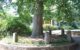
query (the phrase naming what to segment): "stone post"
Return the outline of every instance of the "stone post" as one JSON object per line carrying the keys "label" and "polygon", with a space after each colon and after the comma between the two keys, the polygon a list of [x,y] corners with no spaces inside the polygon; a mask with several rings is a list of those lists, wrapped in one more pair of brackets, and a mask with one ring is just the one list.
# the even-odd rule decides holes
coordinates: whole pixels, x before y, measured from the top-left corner
{"label": "stone post", "polygon": [[73,40],[71,36],[71,31],[69,29],[67,32],[67,39],[71,42],[73,42]]}
{"label": "stone post", "polygon": [[44,39],[45,43],[50,43],[51,40],[49,32],[46,32],[44,35]]}
{"label": "stone post", "polygon": [[14,32],[13,35],[13,42],[18,42],[18,36],[16,32]]}

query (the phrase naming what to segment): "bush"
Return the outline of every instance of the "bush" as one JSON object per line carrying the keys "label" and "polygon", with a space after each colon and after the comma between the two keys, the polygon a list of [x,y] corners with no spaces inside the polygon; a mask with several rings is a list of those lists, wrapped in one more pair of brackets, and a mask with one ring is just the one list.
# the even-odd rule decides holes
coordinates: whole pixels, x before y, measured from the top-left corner
{"label": "bush", "polygon": [[19,36],[20,35],[30,35],[31,31],[32,30],[28,27],[30,26],[27,26],[24,24],[18,21],[12,21],[8,27],[7,30],[8,31],[12,34],[13,32],[17,32]]}
{"label": "bush", "polygon": [[5,35],[6,37],[8,31],[8,35],[9,33],[10,35],[14,32],[17,32],[19,36],[20,35],[30,35],[31,33],[31,29],[29,27],[29,23],[24,22],[20,22],[21,19],[20,19],[16,17],[10,17],[12,18],[8,17],[10,18],[2,19],[0,21],[1,21],[0,24],[0,33],[1,37]]}
{"label": "bush", "polygon": [[69,42],[68,39],[64,38],[60,38],[62,39],[58,39],[54,40],[54,43],[58,43]]}

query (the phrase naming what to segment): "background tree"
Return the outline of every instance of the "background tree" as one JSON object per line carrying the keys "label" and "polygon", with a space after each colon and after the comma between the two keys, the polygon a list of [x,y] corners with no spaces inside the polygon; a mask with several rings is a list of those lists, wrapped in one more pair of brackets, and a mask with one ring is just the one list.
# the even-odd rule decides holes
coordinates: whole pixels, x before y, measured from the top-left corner
{"label": "background tree", "polygon": [[[0,25],[0,30],[3,35],[3,33],[6,34],[7,32],[11,34],[11,33],[15,32],[16,28],[19,35],[22,34],[20,35],[25,34],[30,34],[31,32],[30,28],[29,27],[31,21],[31,17],[28,16],[30,16],[29,13],[26,13],[26,15],[22,15],[22,18],[20,15],[20,18],[17,12],[17,3],[15,3],[10,0],[10,4],[9,2],[8,5],[6,1],[1,1],[1,2],[0,6],[1,4],[0,8],[1,6],[0,13],[0,22],[1,20]],[[23,13],[27,12],[23,9],[22,12]],[[23,10],[24,10],[24,11],[23,12]],[[4,25],[4,23],[5,23],[5,24]],[[19,28],[19,29],[18,30],[18,28]],[[5,31],[6,31],[6,32],[5,33]]]}

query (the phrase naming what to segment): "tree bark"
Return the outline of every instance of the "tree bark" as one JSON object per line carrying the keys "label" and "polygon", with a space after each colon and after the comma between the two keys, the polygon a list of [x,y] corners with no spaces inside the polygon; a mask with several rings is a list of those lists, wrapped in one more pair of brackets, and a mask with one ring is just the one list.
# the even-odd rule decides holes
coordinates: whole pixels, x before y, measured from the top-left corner
{"label": "tree bark", "polygon": [[39,36],[43,34],[43,26],[42,28],[43,22],[43,0],[36,0],[35,9],[35,13],[33,19],[33,26],[32,33],[31,37],[36,38],[37,37],[41,37]]}

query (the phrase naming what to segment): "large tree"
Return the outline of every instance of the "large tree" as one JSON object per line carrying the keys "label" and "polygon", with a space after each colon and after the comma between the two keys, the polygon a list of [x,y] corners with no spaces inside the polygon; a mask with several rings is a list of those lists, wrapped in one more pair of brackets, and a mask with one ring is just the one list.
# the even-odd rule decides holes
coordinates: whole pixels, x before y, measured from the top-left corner
{"label": "large tree", "polygon": [[41,34],[42,36],[43,32],[43,26],[42,28],[43,22],[43,0],[36,0],[35,7],[35,13],[33,19],[33,24],[32,35],[30,36],[35,37],[40,37]]}
{"label": "large tree", "polygon": [[[18,0],[18,12],[21,19],[22,17],[24,17],[23,20],[25,19],[28,20],[28,17],[25,14],[29,15],[28,14],[33,14],[34,16],[32,21],[33,21],[33,29],[32,29],[32,35],[31,35],[32,37],[38,37],[43,34],[43,28],[42,28],[42,24],[43,24],[43,16],[46,18],[49,19],[49,18],[52,19],[54,17],[58,19],[58,21],[66,21],[68,22],[71,23],[72,21],[74,21],[73,12],[72,10],[73,10],[73,2],[71,0]],[[55,9],[53,9],[56,6],[56,11],[55,12],[53,10],[55,10]],[[44,4],[43,4],[43,1],[44,1]],[[43,11],[45,12],[43,13]],[[45,14],[43,15],[43,14]],[[44,6],[43,5],[44,5]],[[44,8],[43,8],[44,7]],[[52,8],[51,8],[52,7]],[[52,11],[53,11],[53,12]]]}
{"label": "large tree", "polygon": [[18,11],[20,18],[23,18],[22,22],[24,22],[24,19],[26,19],[26,22],[29,23],[29,20],[28,20],[30,16],[29,15],[33,14],[34,16],[32,20],[33,20],[33,26],[32,33],[31,37],[39,37],[42,33],[43,35],[43,30],[42,26],[43,22],[43,0],[33,0],[35,1],[31,0],[18,0],[17,4],[18,6]]}

